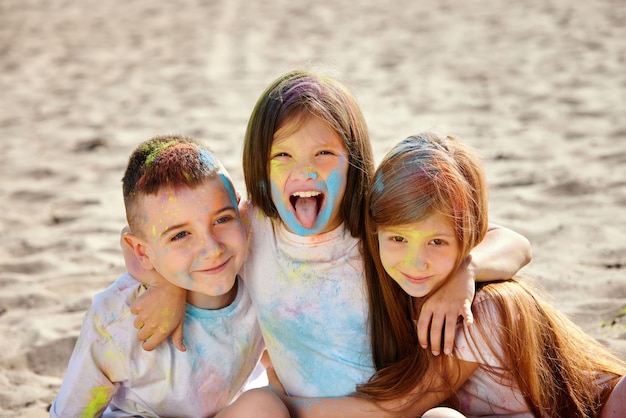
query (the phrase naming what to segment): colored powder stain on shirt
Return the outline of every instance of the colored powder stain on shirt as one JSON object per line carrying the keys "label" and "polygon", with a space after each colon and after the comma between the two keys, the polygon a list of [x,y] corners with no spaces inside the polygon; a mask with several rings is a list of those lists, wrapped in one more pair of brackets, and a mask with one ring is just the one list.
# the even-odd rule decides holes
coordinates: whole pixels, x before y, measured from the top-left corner
{"label": "colored powder stain on shirt", "polygon": [[121,351],[115,352],[111,350],[107,350],[105,353],[106,358],[110,361],[109,370],[110,368],[109,372],[112,371],[114,365],[118,365],[122,367],[120,356],[123,357],[123,353]]}
{"label": "colored powder stain on shirt", "polygon": [[94,325],[99,333],[106,339],[109,340],[111,339],[111,335],[106,327],[98,316],[94,316],[93,323],[94,321]]}
{"label": "colored powder stain on shirt", "polygon": [[109,401],[109,388],[105,386],[106,387],[97,387],[90,390],[90,393],[93,397],[81,415],[81,418],[87,418],[96,416],[108,405]]}
{"label": "colored powder stain on shirt", "polygon": [[312,273],[311,275],[310,268],[307,263],[296,261],[287,261],[287,265],[285,271],[283,272],[287,278],[286,283],[298,283],[301,281],[311,279]]}

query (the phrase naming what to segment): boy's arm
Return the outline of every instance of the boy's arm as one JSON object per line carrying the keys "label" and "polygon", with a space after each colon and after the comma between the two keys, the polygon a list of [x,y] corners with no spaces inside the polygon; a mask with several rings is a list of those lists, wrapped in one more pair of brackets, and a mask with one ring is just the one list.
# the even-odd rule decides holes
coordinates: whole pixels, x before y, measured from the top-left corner
{"label": "boy's arm", "polygon": [[148,270],[144,269],[127,241],[124,237],[131,232],[126,226],[122,231],[120,244],[122,249],[127,270],[134,278],[147,286],[147,290],[140,295],[131,307],[131,312],[137,316],[134,322],[135,328],[139,329],[137,336],[139,340],[143,341],[142,347],[149,352],[155,348],[171,334],[172,341],[175,347],[181,351],[186,351],[183,341],[183,329],[186,301],[186,290],[172,284],[166,280],[154,269]]}
{"label": "boy's arm", "polygon": [[429,297],[423,305],[418,320],[418,337],[420,344],[424,349],[430,345],[433,355],[438,355],[442,347],[442,335],[444,354],[450,354],[453,348],[456,323],[459,316],[463,316],[468,325],[474,322],[471,307],[475,290],[475,282],[485,282],[512,277],[531,260],[531,247],[527,238],[520,234],[507,228],[491,224],[483,241],[472,250],[469,257],[461,265],[448,281]]}

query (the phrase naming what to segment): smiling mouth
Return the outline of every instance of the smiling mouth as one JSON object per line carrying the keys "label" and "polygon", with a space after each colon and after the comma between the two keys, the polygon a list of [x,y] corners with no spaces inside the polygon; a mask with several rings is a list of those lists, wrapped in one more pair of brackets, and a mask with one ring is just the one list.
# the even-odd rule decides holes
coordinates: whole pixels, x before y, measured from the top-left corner
{"label": "smiling mouth", "polygon": [[230,260],[230,258],[228,259],[222,263],[216,266],[209,268],[198,270],[198,272],[206,274],[215,274],[221,272],[226,266]]}
{"label": "smiling mouth", "polygon": [[422,284],[428,281],[429,281],[432,276],[421,276],[419,277],[411,276],[407,274],[403,273],[403,274],[406,278],[406,279],[412,283],[417,284]]}
{"label": "smiling mouth", "polygon": [[303,227],[310,229],[314,225],[324,200],[324,194],[318,191],[304,191],[302,192],[297,192],[291,195],[289,199],[291,204],[295,211],[296,217]]}

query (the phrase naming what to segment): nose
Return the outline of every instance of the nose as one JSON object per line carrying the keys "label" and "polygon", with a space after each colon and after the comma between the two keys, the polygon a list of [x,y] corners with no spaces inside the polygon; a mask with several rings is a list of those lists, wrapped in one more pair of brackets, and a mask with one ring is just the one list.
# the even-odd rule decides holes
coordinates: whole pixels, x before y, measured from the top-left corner
{"label": "nose", "polygon": [[427,258],[425,256],[421,251],[416,250],[407,258],[409,259],[405,260],[406,264],[414,268],[421,270],[425,270],[428,266]]}
{"label": "nose", "polygon": [[295,168],[294,173],[295,177],[302,180],[315,179],[318,177],[317,171],[315,169],[311,164],[303,164]]}
{"label": "nose", "polygon": [[225,248],[222,242],[218,240],[209,232],[203,241],[202,240],[202,244],[201,255],[205,258],[216,258],[220,256],[224,252]]}

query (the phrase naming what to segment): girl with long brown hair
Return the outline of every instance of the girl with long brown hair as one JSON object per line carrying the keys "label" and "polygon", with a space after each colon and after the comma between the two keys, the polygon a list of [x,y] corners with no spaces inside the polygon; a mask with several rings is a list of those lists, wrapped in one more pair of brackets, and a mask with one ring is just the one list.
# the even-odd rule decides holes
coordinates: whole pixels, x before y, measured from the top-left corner
{"label": "girl with long brown hair", "polygon": [[[425,300],[449,278],[450,273],[468,260],[471,250],[485,237],[488,227],[486,183],[480,157],[456,137],[427,132],[406,139],[392,149],[377,168],[366,202],[367,255],[365,259],[368,283],[372,348],[377,373],[367,383],[358,387],[356,396],[350,398],[315,400],[285,398],[293,417],[336,416],[444,416],[585,417],[626,417],[626,364],[541,298],[539,289],[531,286],[529,278],[516,277],[478,285],[473,304],[474,325],[458,322],[453,354],[449,356],[434,356],[428,351],[420,349],[414,323]],[[444,403],[455,409],[433,408]]]}

